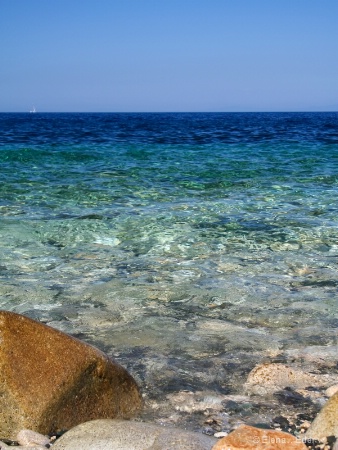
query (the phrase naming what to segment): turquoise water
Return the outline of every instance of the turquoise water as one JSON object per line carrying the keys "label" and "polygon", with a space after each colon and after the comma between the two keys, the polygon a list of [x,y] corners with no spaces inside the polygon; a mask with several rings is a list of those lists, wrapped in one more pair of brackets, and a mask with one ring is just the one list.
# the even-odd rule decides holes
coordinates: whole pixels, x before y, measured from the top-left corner
{"label": "turquoise water", "polygon": [[[22,313],[93,343],[125,365],[137,379],[156,414],[160,414],[154,405],[178,392],[209,392],[215,395],[239,394],[250,368],[267,358],[283,358],[286,351],[320,345],[337,346],[338,232],[338,113],[181,114],[0,114],[0,155],[1,173],[0,198],[0,308]],[[163,417],[172,417],[175,407],[160,409]],[[201,419],[191,419],[193,426]]]}

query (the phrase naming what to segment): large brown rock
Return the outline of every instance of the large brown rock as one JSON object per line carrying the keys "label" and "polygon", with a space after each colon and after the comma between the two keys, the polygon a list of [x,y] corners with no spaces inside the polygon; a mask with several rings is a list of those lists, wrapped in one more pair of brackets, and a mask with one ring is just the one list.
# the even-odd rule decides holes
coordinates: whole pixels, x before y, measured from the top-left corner
{"label": "large brown rock", "polygon": [[292,435],[287,433],[275,430],[261,429],[246,425],[242,425],[227,436],[221,439],[211,450],[287,450],[307,450],[307,446],[299,439]]}
{"label": "large brown rock", "polygon": [[0,437],[13,439],[19,430],[26,428],[42,433],[47,434],[63,429],[68,429],[82,422],[102,418],[131,418],[141,409],[141,397],[137,384],[128,372],[97,349],[57,330],[21,315],[5,311],[0,311]]}

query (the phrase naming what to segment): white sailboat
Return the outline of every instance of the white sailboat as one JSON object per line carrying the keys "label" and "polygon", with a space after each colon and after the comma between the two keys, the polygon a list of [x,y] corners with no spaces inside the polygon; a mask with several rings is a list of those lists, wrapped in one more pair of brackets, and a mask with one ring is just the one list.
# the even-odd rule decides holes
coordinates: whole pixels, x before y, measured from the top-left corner
{"label": "white sailboat", "polygon": [[32,113],[36,113],[35,105],[34,107],[33,105],[33,109],[28,112]]}

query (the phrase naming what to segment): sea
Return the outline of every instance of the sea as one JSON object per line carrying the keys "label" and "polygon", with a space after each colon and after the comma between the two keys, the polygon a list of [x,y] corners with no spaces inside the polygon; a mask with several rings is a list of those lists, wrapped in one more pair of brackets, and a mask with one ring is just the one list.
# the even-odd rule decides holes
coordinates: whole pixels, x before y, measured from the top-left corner
{"label": "sea", "polygon": [[[0,113],[0,308],[26,315],[81,339],[101,349],[129,370],[140,385],[146,403],[145,418],[165,424],[177,424],[209,434],[226,426],[230,419],[258,421],[267,417],[270,406],[239,402],[248,373],[259,363],[289,361],[289,355],[338,345],[338,113],[37,113]],[[219,418],[209,419],[214,406]]]}

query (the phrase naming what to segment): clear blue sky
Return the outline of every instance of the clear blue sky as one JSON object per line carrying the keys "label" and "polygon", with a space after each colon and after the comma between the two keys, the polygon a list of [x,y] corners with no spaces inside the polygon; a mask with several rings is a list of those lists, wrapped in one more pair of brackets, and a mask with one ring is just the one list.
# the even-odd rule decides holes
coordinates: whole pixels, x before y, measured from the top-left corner
{"label": "clear blue sky", "polygon": [[0,0],[0,111],[17,112],[30,110],[34,104],[38,111],[113,111],[310,111],[338,110],[338,0]]}

